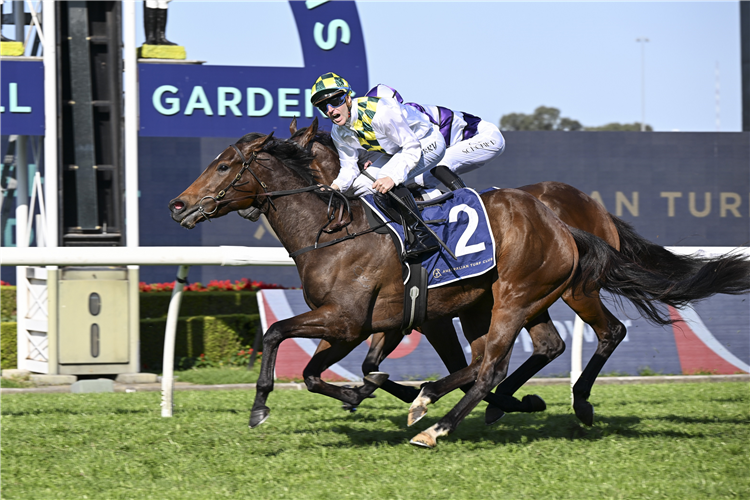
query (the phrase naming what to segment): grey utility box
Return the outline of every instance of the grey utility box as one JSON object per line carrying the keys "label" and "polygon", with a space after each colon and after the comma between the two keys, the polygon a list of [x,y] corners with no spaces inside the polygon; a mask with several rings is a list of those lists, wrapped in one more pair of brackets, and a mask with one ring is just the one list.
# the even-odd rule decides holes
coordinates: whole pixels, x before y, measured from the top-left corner
{"label": "grey utility box", "polygon": [[135,373],[139,371],[139,327],[138,270],[114,267],[67,267],[60,270],[57,285],[57,355],[58,373],[75,375]]}

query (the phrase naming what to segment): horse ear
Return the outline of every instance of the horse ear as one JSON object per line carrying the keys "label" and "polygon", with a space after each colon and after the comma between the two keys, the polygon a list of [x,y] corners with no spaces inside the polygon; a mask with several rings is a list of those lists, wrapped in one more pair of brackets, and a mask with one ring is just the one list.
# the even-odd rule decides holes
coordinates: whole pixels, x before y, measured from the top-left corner
{"label": "horse ear", "polygon": [[316,116],[311,125],[307,127],[301,139],[300,144],[303,147],[307,147],[317,133],[318,129],[318,120]]}
{"label": "horse ear", "polygon": [[293,135],[297,132],[297,122],[296,117],[294,117],[290,125],[289,131],[290,129],[290,134]]}
{"label": "horse ear", "polygon": [[272,131],[271,133],[267,135],[267,136],[263,142],[260,147],[263,148],[266,144],[270,142],[270,141],[273,137],[274,132]]}

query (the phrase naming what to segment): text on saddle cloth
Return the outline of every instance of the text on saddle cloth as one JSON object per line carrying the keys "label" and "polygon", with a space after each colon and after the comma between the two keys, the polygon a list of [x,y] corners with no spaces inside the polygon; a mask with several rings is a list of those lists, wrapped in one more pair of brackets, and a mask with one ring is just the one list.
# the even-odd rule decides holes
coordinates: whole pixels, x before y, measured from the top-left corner
{"label": "text on saddle cloth", "polygon": [[[421,214],[425,221],[443,221],[428,224],[448,247],[453,250],[458,260],[454,260],[441,249],[432,253],[423,255],[421,259],[422,266],[427,270],[429,277],[428,288],[434,288],[463,279],[481,275],[495,267],[495,244],[484,205],[477,192],[470,188],[464,188],[453,191],[454,196],[443,203],[425,207]],[[382,221],[392,220],[375,204],[372,195],[366,195],[362,199]],[[404,247],[404,234],[402,225],[398,221],[387,225],[397,235],[401,244],[400,253]]]}

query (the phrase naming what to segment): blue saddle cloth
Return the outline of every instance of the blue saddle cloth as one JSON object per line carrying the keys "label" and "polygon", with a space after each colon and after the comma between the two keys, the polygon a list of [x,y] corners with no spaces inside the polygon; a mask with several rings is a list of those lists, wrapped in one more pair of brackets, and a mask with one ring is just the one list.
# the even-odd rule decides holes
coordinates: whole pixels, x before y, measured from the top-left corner
{"label": "blue saddle cloth", "polygon": [[[483,203],[477,192],[470,188],[464,188],[453,191],[453,197],[443,203],[426,207],[422,212],[424,221],[445,220],[438,223],[429,223],[430,227],[453,252],[458,260],[453,260],[442,247],[435,251],[421,256],[421,263],[429,275],[428,289],[437,287],[463,279],[481,275],[495,267],[495,241],[490,229],[486,211]],[[391,219],[377,207],[371,194],[361,198],[382,221],[387,222]],[[394,222],[387,225],[397,236],[401,244],[399,251],[403,253],[404,243],[404,232],[400,223]]]}

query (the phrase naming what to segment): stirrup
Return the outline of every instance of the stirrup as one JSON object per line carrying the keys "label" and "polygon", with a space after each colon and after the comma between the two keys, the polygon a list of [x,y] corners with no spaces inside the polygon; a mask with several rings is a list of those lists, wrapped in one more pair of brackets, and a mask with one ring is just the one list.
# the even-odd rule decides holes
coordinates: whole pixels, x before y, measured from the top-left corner
{"label": "stirrup", "polygon": [[462,188],[466,188],[467,187],[460,177],[444,165],[438,165],[430,170],[430,173],[437,179],[452,191]]}

